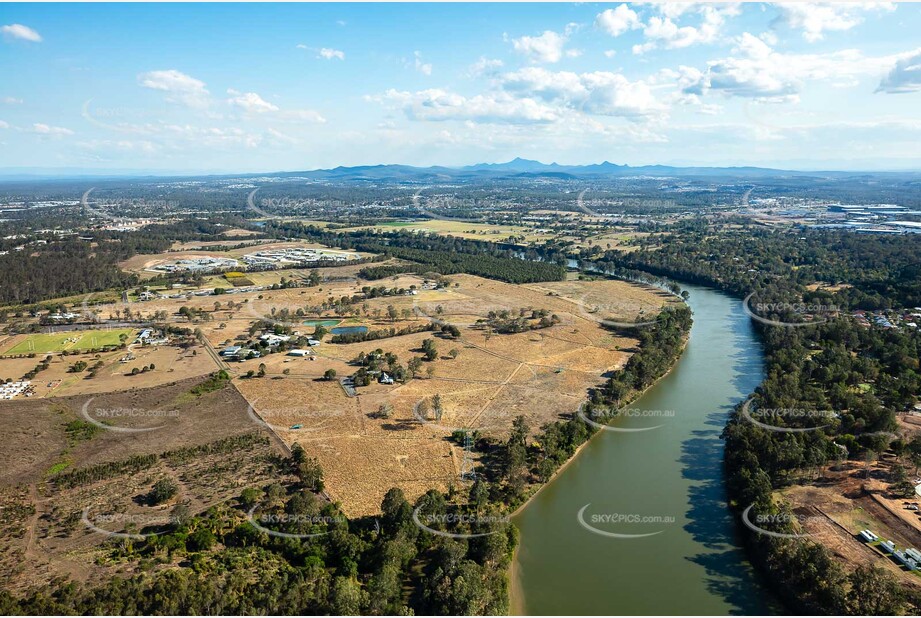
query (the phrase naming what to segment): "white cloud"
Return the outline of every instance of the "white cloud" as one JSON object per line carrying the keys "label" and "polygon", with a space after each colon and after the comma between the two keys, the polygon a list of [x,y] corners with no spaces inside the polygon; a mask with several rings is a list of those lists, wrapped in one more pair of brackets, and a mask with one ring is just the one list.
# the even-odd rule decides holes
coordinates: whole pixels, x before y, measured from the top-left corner
{"label": "white cloud", "polygon": [[278,106],[264,100],[255,92],[242,93],[229,89],[227,92],[230,97],[226,101],[231,105],[240,108],[249,113],[256,113],[275,112],[279,110]]}
{"label": "white cloud", "polygon": [[0,103],[8,105],[14,105],[23,103],[23,99],[8,96],[0,98]]}
{"label": "white cloud", "polygon": [[277,117],[282,120],[296,122],[307,122],[311,123],[322,124],[326,122],[326,119],[318,112],[314,110],[304,109],[298,109],[294,110],[283,110],[278,113]]}
{"label": "white cloud", "polygon": [[273,141],[283,144],[295,144],[299,142],[298,139],[287,134],[270,127],[267,129],[267,133]]}
{"label": "white cloud", "polygon": [[432,64],[423,62],[419,51],[414,51],[414,65],[415,70],[423,74],[423,75],[430,76],[432,72]]}
{"label": "white cloud", "polygon": [[334,59],[343,60],[345,59],[345,52],[337,49],[324,47],[318,48],[314,48],[302,43],[296,45],[296,49],[316,51],[317,55],[316,58],[330,60]]}
{"label": "white cloud", "polygon": [[55,136],[55,137],[72,135],[75,133],[71,130],[66,128],[52,126],[42,123],[36,123],[32,125],[32,132],[42,135]]}
{"label": "white cloud", "polygon": [[253,92],[242,93],[229,88],[227,92],[230,97],[226,100],[229,105],[242,109],[246,114],[263,115],[280,121],[291,122],[305,122],[321,124],[327,121],[319,112],[309,109],[298,109],[284,110],[272,103],[265,100],[259,95]]}
{"label": "white cloud", "polygon": [[921,48],[905,54],[902,58],[897,60],[894,66],[882,80],[875,92],[898,93],[905,93],[921,91]]}
{"label": "white cloud", "polygon": [[[681,13],[669,8],[673,5],[659,5],[663,16],[651,16],[642,30],[647,42],[632,47],[635,54],[641,54],[661,46],[667,49],[679,49],[700,44],[710,44],[718,41],[727,17],[738,15],[740,10],[736,4],[713,5],[707,5],[682,7]],[[697,26],[680,26],[672,19],[692,9],[701,16],[701,23]]]}
{"label": "white cloud", "polygon": [[10,126],[7,122],[0,120],[0,129],[8,129]]}
{"label": "white cloud", "polygon": [[318,57],[329,60],[334,59],[345,60],[345,54],[343,51],[330,48],[320,48]]}
{"label": "white cloud", "polygon": [[470,66],[468,70],[468,75],[475,77],[493,73],[504,65],[503,61],[498,59],[489,59],[485,57],[480,57],[477,61]]}
{"label": "white cloud", "polygon": [[222,128],[218,127],[201,127],[190,125],[165,124],[159,128],[164,138],[171,141],[177,139],[189,144],[193,144],[197,147],[221,148],[233,145],[243,146],[249,148],[256,147],[262,141],[262,135],[250,133],[239,127]]}
{"label": "white cloud", "polygon": [[622,4],[614,9],[608,9],[604,11],[596,16],[595,25],[603,30],[611,36],[616,37],[630,30],[639,28],[642,25],[638,15],[625,4]]}
{"label": "white cloud", "polygon": [[31,42],[40,42],[43,40],[39,33],[30,27],[20,24],[11,24],[0,27],[0,32],[6,40],[21,40]]}
{"label": "white cloud", "polygon": [[439,89],[430,89],[414,92],[397,91],[392,89],[380,95],[365,97],[371,101],[385,103],[394,103],[400,107],[409,119],[427,121],[467,120],[488,123],[527,124],[555,122],[558,118],[557,112],[548,106],[529,98],[517,98],[505,93],[494,93],[469,97]]}
{"label": "white cloud", "polygon": [[138,75],[138,83],[144,87],[168,93],[167,100],[171,102],[184,104],[190,107],[203,108],[209,104],[209,93],[202,81],[174,69],[152,71]]}
{"label": "white cloud", "polygon": [[780,12],[776,22],[797,30],[801,30],[804,39],[811,42],[822,40],[826,31],[830,32],[839,31],[847,31],[860,24],[864,18],[863,14],[870,11],[888,12],[896,10],[895,4],[890,2],[793,2],[789,3],[780,3],[776,5]]}
{"label": "white cloud", "polygon": [[604,55],[608,58],[612,58],[616,56],[617,53],[616,50],[611,49],[613,50],[608,50],[604,51]]}
{"label": "white cloud", "polygon": [[145,140],[136,141],[128,140],[84,140],[76,143],[76,146],[86,151],[103,152],[109,153],[115,151],[133,153],[137,153],[147,155],[156,153],[160,151],[161,147],[153,142]]}
{"label": "white cloud", "polygon": [[530,67],[503,75],[500,79],[502,87],[508,92],[521,96],[537,98],[566,108],[591,114],[626,117],[634,120],[659,115],[665,111],[665,107],[656,97],[647,83],[643,81],[632,82],[619,73],[599,71],[579,74],[565,71],[555,72],[537,67]]}
{"label": "white cloud", "polygon": [[564,47],[568,39],[567,35],[548,30],[538,36],[524,36],[511,40],[514,49],[528,58],[531,62],[542,63],[556,63],[564,56]]}
{"label": "white cloud", "polygon": [[709,91],[720,91],[729,96],[747,97],[767,101],[796,101],[805,84],[810,81],[827,81],[833,86],[844,87],[857,85],[859,78],[883,74],[900,60],[909,57],[905,54],[877,57],[866,57],[857,49],[848,49],[822,54],[788,54],[776,51],[765,41],[749,33],[744,33],[738,40],[731,56],[709,62],[706,71],[696,71],[683,66],[683,81],[679,83],[683,93],[691,95],[702,95]]}

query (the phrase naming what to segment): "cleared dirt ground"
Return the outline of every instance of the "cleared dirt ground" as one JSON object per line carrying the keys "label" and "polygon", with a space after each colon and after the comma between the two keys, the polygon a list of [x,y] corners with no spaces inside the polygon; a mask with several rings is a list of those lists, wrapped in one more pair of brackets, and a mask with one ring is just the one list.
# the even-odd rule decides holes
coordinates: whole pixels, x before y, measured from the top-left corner
{"label": "cleared dirt ground", "polygon": [[[63,356],[52,354],[52,360],[48,368],[38,373],[31,381],[35,391],[34,397],[56,397],[92,393],[99,393],[147,388],[213,372],[218,368],[203,346],[197,345],[185,350],[175,346],[164,345],[160,346],[129,346],[131,348],[96,354],[85,354]],[[48,355],[39,353],[35,358],[0,358],[0,377],[17,380],[37,366]],[[74,373],[67,371],[77,361],[82,361],[91,367],[100,361],[104,364],[97,372],[95,378],[88,378],[89,371]],[[136,375],[129,375],[132,369],[152,365],[156,366],[154,370]],[[126,363],[119,361],[130,353],[135,359]]]}
{"label": "cleared dirt ground", "polygon": [[[358,367],[348,364],[360,353],[379,349],[396,354],[401,365],[421,355],[421,342],[433,333],[420,333],[348,345],[329,343],[330,336],[316,349],[316,361],[275,354],[227,366],[241,392],[285,444],[300,443],[323,464],[328,492],[351,515],[376,513],[386,490],[398,484],[411,500],[433,486],[444,489],[457,481],[463,453],[449,438],[453,428],[468,428],[503,437],[516,416],[525,416],[532,430],[577,410],[591,388],[601,384],[610,372],[624,365],[637,342],[624,330],[619,335],[599,324],[602,319],[636,320],[651,316],[674,298],[654,288],[606,280],[513,285],[466,275],[451,276],[447,290],[423,289],[423,277],[401,276],[370,282],[355,278],[360,265],[320,269],[324,279],[321,286],[214,296],[196,296],[96,307],[103,319],[117,309],[147,316],[164,311],[176,326],[201,330],[212,351],[247,339],[252,325],[259,319],[279,319],[282,312],[302,310],[303,317],[289,317],[285,323],[306,336],[315,329],[301,322],[318,317],[342,319],[341,325],[363,325],[372,330],[428,325],[433,319],[460,327],[460,340],[436,337],[439,359],[424,363],[418,377],[404,384],[360,386],[357,397],[349,398],[337,382],[319,380],[327,369],[335,369],[339,377],[351,375]],[[115,355],[93,381],[66,377],[63,362],[39,374],[37,382],[55,395],[147,386],[145,381],[214,371],[218,366],[211,352],[199,348],[197,355],[174,359],[142,358],[122,366]],[[480,322],[492,311],[508,311],[517,316],[520,310],[547,310],[559,320],[553,327],[513,334],[489,334]],[[316,311],[325,301],[360,294],[362,286],[417,287],[418,294],[379,297],[359,303],[343,314]],[[421,422],[414,413],[416,405],[439,394],[445,409],[440,423]],[[209,319],[189,321],[177,314],[181,306],[205,311]],[[154,362],[157,369],[150,374],[126,377],[119,372]],[[394,406],[389,419],[377,418],[376,411],[383,402]],[[244,378],[263,363],[267,366],[265,378]],[[398,317],[392,321],[387,315],[389,306],[395,307]],[[454,360],[447,354],[454,348],[460,353]],[[7,371],[12,376],[23,368],[18,366]]]}
{"label": "cleared dirt ground", "polygon": [[[524,415],[533,429],[577,410],[591,388],[603,382],[605,375],[623,365],[637,340],[612,333],[578,302],[583,296],[606,304],[618,317],[634,319],[643,313],[651,313],[673,298],[654,290],[617,282],[593,281],[517,286],[465,275],[451,276],[448,290],[423,290],[416,296],[387,297],[368,301],[368,314],[388,305],[413,311],[411,318],[394,322],[395,327],[429,322],[430,317],[460,327],[460,340],[434,337],[440,358],[424,364],[420,376],[403,384],[358,387],[358,397],[349,398],[337,383],[319,380],[327,369],[335,369],[340,378],[357,370],[348,361],[378,348],[396,354],[401,365],[421,354],[422,341],[434,334],[420,333],[356,344],[323,344],[316,348],[317,360],[274,355],[231,366],[236,372],[265,363],[266,378],[236,379],[235,383],[254,408],[289,445],[297,441],[320,460],[326,475],[327,490],[349,515],[376,513],[386,490],[398,484],[411,500],[433,486],[445,489],[458,479],[463,452],[449,439],[452,429],[469,428],[500,437],[507,433],[515,416]],[[476,323],[491,311],[508,310],[517,313],[520,308],[548,309],[561,320],[553,327],[510,335],[489,334]],[[414,412],[416,404],[437,394],[443,399],[444,415],[440,422],[421,422]],[[347,321],[379,328],[390,326],[389,320],[363,315]],[[240,329],[229,326],[207,334],[217,346]],[[402,287],[423,284],[417,277],[402,277],[380,283]],[[376,409],[385,402],[393,406],[393,415],[388,419],[376,418]],[[446,354],[453,348],[460,352],[454,360]],[[300,301],[302,290],[288,290]]]}
{"label": "cleared dirt ground", "polygon": [[[129,575],[132,567],[111,564],[105,546],[108,538],[91,530],[81,522],[81,513],[88,508],[91,521],[107,531],[122,532],[132,524],[139,528],[165,520],[173,506],[185,504],[195,513],[235,497],[244,487],[263,486],[278,479],[268,459],[287,450],[249,415],[247,403],[232,386],[196,397],[189,391],[200,380],[188,380],[151,389],[97,396],[6,402],[0,409],[4,421],[0,426],[0,513],[0,570],[2,586],[9,589],[44,583],[57,575],[83,580],[114,573]],[[123,474],[71,488],[61,488],[52,480],[55,474],[140,455],[159,454],[245,435],[253,436],[248,443],[234,448],[231,457],[226,452],[179,458],[159,458],[153,466],[134,474]],[[173,413],[150,417],[131,415],[108,419],[115,426],[127,428],[159,427],[152,431],[135,433],[101,430],[88,439],[76,439],[66,431],[66,423],[82,419],[81,410],[88,401],[87,411],[94,416],[100,410],[155,410]],[[177,496],[162,506],[149,506],[144,497],[159,479],[170,479],[180,487]]]}
{"label": "cleared dirt ground", "polygon": [[826,468],[818,478],[808,484],[796,486],[783,491],[783,495],[801,516],[805,531],[812,535],[811,540],[818,542],[831,551],[851,569],[868,564],[873,564],[896,574],[900,580],[917,588],[921,588],[921,578],[918,573],[907,571],[880,549],[861,541],[856,535],[863,529],[870,529],[882,539],[892,540],[899,549],[921,547],[921,520],[917,512],[904,508],[909,500],[895,499],[888,495],[887,486],[883,479],[888,467],[886,463],[873,465],[868,472],[862,463],[845,461],[842,465]]}

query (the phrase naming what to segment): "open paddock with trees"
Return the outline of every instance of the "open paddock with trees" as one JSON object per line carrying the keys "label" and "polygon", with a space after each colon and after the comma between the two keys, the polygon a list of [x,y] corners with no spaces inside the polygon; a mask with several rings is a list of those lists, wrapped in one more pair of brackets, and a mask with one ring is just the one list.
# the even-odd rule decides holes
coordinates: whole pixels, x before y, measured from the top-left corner
{"label": "open paddock with trees", "polygon": [[[417,285],[420,294],[373,298],[355,320],[369,324],[372,330],[438,320],[438,330],[352,343],[334,343],[329,335],[312,350],[317,360],[277,353],[231,365],[235,384],[255,410],[288,445],[298,442],[324,466],[327,490],[349,516],[374,514],[386,490],[397,485],[413,500],[430,488],[446,489],[457,482],[464,449],[450,438],[454,428],[465,427],[500,440],[509,434],[514,418],[522,415],[533,429],[575,413],[591,389],[601,386],[610,373],[624,366],[637,343],[634,333],[618,333],[604,327],[574,301],[543,289],[488,280],[468,275],[451,275],[442,290],[422,290],[423,278],[402,276],[397,281],[381,280],[381,284]],[[622,282],[578,281],[567,283],[564,291],[605,297],[613,307],[624,297],[623,317],[643,306],[649,311],[675,301],[672,297]],[[374,374],[367,385],[357,385],[358,397],[348,397],[337,379],[360,374],[362,367],[355,359],[372,357],[381,349],[382,369],[397,376],[394,385],[380,384]],[[439,397],[440,421],[430,409],[424,415],[428,423],[421,422],[419,405],[428,406]],[[393,306],[396,318],[374,317],[377,305]],[[521,318],[522,332],[498,332],[512,319]],[[532,312],[546,308],[548,321],[543,327]],[[334,381],[323,378],[330,368],[337,373]],[[457,335],[440,329],[447,325],[456,325]],[[433,348],[432,360],[425,360],[427,345]],[[263,375],[246,376],[262,365]],[[298,301],[298,290],[285,290]]]}

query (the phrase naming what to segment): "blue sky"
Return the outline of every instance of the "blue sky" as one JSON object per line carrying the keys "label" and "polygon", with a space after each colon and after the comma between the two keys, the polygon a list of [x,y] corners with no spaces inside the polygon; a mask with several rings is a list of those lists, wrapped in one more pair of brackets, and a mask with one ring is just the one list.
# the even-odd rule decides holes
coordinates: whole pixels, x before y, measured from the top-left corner
{"label": "blue sky", "polygon": [[525,157],[549,162],[708,165],[759,165],[805,169],[921,169],[921,5],[880,3],[614,4],[324,4],[0,5],[0,167],[221,171],[266,171],[383,163],[460,165]]}

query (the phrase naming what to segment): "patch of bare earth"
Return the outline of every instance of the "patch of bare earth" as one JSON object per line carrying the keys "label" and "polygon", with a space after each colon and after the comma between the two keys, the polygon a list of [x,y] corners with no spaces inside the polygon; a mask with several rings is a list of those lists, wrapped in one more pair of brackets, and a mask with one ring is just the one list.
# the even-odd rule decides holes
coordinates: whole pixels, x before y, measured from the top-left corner
{"label": "patch of bare earth", "polygon": [[[385,297],[368,302],[368,315],[357,320],[373,329],[426,323],[431,318],[458,326],[462,332],[459,340],[421,333],[352,344],[320,344],[316,360],[273,355],[241,364],[251,368],[260,362],[266,365],[266,378],[238,378],[234,382],[256,411],[287,444],[300,443],[324,468],[327,491],[349,516],[377,513],[386,490],[399,485],[411,501],[432,487],[444,490],[458,482],[463,450],[450,438],[453,429],[472,429],[501,438],[507,434],[516,416],[524,416],[532,429],[574,413],[592,388],[602,384],[606,375],[624,365],[637,341],[606,329],[576,301],[587,295],[613,308],[620,317],[633,319],[656,311],[674,298],[653,289],[606,281],[581,281],[519,286],[458,274],[447,290],[425,290],[414,296]],[[404,384],[359,386],[357,397],[349,397],[337,383],[319,380],[327,369],[335,369],[339,377],[353,374],[358,368],[348,363],[360,354],[378,349],[396,354],[401,365],[421,354],[422,339],[435,338],[439,359],[424,363],[418,376]],[[524,309],[546,309],[560,320],[552,327],[512,334],[489,334],[479,322],[491,311]],[[430,416],[423,423],[415,410],[420,401],[431,401],[438,394],[445,412],[438,423]],[[411,319],[397,319],[393,324],[369,314],[388,305],[413,311]],[[383,403],[392,407],[390,418],[379,418],[376,412]],[[421,285],[422,279],[401,277],[399,286]],[[207,334],[214,341],[226,342],[216,333]],[[447,352],[457,350],[456,359]]]}
{"label": "patch of bare earth", "polygon": [[[83,580],[135,573],[136,563],[111,563],[106,545],[117,541],[87,527],[81,517],[87,508],[91,522],[109,532],[123,532],[168,520],[170,509],[183,503],[194,513],[231,500],[247,487],[262,486],[280,479],[270,460],[288,452],[282,443],[249,415],[247,403],[232,386],[197,396],[189,390],[201,380],[193,379],[151,389],[101,395],[93,398],[86,410],[94,418],[102,410],[124,411],[106,420],[114,427],[153,430],[129,433],[103,429],[88,439],[76,440],[66,432],[67,423],[82,419],[87,396],[7,402],[0,411],[5,421],[0,427],[0,442],[7,446],[0,453],[0,526],[3,531],[0,552],[0,571],[5,589],[41,584],[59,576]],[[137,455],[155,455],[155,462],[137,472],[111,474],[97,480],[70,486],[58,484],[55,475],[124,460]],[[179,488],[177,496],[164,505],[152,506],[146,498],[155,482],[170,478]],[[229,439],[234,447],[220,452],[200,452],[166,457],[164,453],[183,453],[187,448],[218,444]],[[164,411],[149,417],[133,411]]]}

